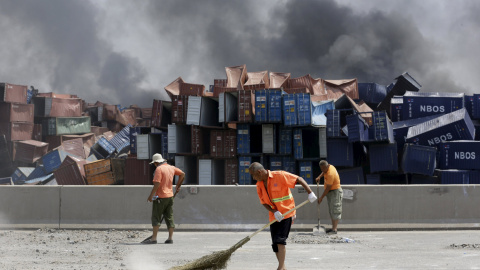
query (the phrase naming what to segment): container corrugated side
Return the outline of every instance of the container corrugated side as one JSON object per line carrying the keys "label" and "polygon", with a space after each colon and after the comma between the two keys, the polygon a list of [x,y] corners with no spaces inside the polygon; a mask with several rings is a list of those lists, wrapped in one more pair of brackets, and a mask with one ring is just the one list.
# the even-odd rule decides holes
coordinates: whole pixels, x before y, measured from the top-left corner
{"label": "container corrugated side", "polygon": [[63,150],[68,153],[77,157],[84,159],[86,158],[83,141],[81,138],[76,138],[78,139],[74,139],[63,141],[62,144]]}
{"label": "container corrugated side", "polygon": [[270,156],[269,161],[269,170],[275,171],[276,170],[284,170],[283,161],[283,157],[281,156]]}
{"label": "container corrugated side", "polygon": [[115,179],[113,173],[114,172],[107,172],[105,173],[104,173],[92,176],[86,178],[86,181],[88,185],[112,185],[115,183]]}
{"label": "container corrugated side", "polygon": [[275,125],[271,124],[263,124],[262,127],[262,153],[276,154],[276,130]]}
{"label": "container corrugated side", "polygon": [[291,128],[286,128],[280,127],[279,130],[279,154],[284,155],[291,155],[292,153],[292,144],[293,132]]}
{"label": "container corrugated side", "polygon": [[408,173],[415,173],[425,175],[433,175],[434,171],[436,167],[436,154],[437,150],[436,147],[431,147],[419,145],[409,144],[408,143],[404,145],[404,149],[402,159],[402,168],[403,172]]}
{"label": "container corrugated side", "polygon": [[10,141],[25,140],[30,140],[32,139],[33,129],[34,124],[32,123],[20,122],[3,122],[5,123],[0,123],[0,134],[4,134],[6,138],[6,140]]}
{"label": "container corrugated side", "polygon": [[372,118],[373,124],[369,129],[369,140],[375,142],[387,142],[392,143],[394,142],[393,129],[393,125],[388,116],[386,112],[382,111],[372,112],[373,116]]}
{"label": "container corrugated side", "polygon": [[226,159],[225,162],[225,185],[233,185],[237,183],[238,181],[238,161],[235,157],[234,159]]}
{"label": "container corrugated side", "polygon": [[443,141],[462,140],[474,140],[475,130],[474,125],[465,109],[461,109],[451,113],[443,115],[415,126],[409,128],[407,136],[406,142],[411,143],[430,146],[434,146]]}
{"label": "container corrugated side", "polygon": [[138,160],[138,159],[130,157],[126,159],[125,170],[125,174],[124,185],[152,185],[153,183],[154,166],[150,165],[150,160]]}
{"label": "container corrugated side", "polygon": [[56,180],[59,185],[84,185],[87,183],[85,183],[83,167],[86,163],[85,159],[80,161],[76,162],[62,166],[53,172]]}
{"label": "container corrugated side", "polygon": [[303,146],[302,133],[302,129],[294,129],[293,132],[293,151],[295,159],[303,159]]}
{"label": "container corrugated side", "polygon": [[289,172],[293,174],[297,174],[297,171],[296,162],[294,158],[290,156],[284,156],[282,158],[282,162],[283,168],[282,170]]}
{"label": "container corrugated side", "polygon": [[16,85],[8,83],[0,83],[0,101],[11,102],[15,102],[25,104],[27,104],[27,86],[21,85]]}
{"label": "container corrugated side", "polygon": [[212,185],[213,177],[212,178],[213,170],[212,159],[199,159],[198,164],[198,169],[199,167],[198,173],[198,177],[199,185]]}
{"label": "container corrugated side", "polygon": [[358,85],[359,99],[362,100],[368,104],[373,104],[378,105],[385,97],[387,93],[385,85],[381,85],[376,83],[358,83]]}
{"label": "container corrugated side", "polygon": [[88,163],[84,165],[84,167],[85,175],[89,177],[95,175],[104,173],[112,170],[111,161],[110,159],[103,159],[105,160],[100,160],[93,162]]}
{"label": "container corrugated side", "polygon": [[380,180],[381,178],[380,174],[367,174],[366,177],[366,184],[369,185],[379,185],[381,184]]}
{"label": "container corrugated side", "polygon": [[403,97],[401,96],[396,96],[391,99],[390,112],[390,114],[392,122],[404,121],[403,120]]}
{"label": "container corrugated side", "polygon": [[441,184],[445,185],[446,184],[470,184],[470,171],[466,170],[435,170],[435,174],[440,180]]}
{"label": "container corrugated side", "polygon": [[14,185],[13,181],[11,177],[4,177],[0,178],[0,185]]}
{"label": "container corrugated side", "polygon": [[177,95],[172,97],[172,123],[179,124],[186,124],[187,116],[188,100],[188,96],[181,96]]}
{"label": "container corrugated side", "polygon": [[348,130],[348,141],[351,142],[357,142],[368,141],[368,126],[367,124],[359,114],[355,114],[353,115],[348,115],[346,118]]}
{"label": "container corrugated side", "polygon": [[338,169],[339,178],[340,176],[340,181],[341,185],[361,185],[365,184],[364,176],[362,167],[357,167],[349,169],[339,170]]}
{"label": "container corrugated side", "polygon": [[477,160],[480,159],[480,141],[451,141],[449,142],[443,142],[437,145],[439,151],[438,160],[439,160],[438,167],[440,169],[448,169],[471,170],[480,170],[480,162]]}
{"label": "container corrugated side", "polygon": [[129,146],[130,144],[130,136],[129,136],[131,125],[127,125],[110,140],[109,143],[113,145],[118,153],[120,153],[124,148]]}
{"label": "container corrugated side", "polygon": [[50,174],[51,173],[59,167],[64,160],[68,154],[60,148],[58,148],[48,153],[42,157],[42,163],[44,167],[46,174]]}
{"label": "container corrugated side", "polygon": [[403,97],[403,110],[402,119],[404,120],[423,117],[433,115],[449,113],[464,108],[465,97],[464,93],[430,93],[424,92],[420,93],[412,92],[407,91]]}
{"label": "container corrugated side", "polygon": [[319,153],[320,153],[319,157],[322,158],[327,158],[327,128],[325,127],[319,127],[319,149],[320,147]]}
{"label": "container corrugated side", "polygon": [[326,114],[327,116],[327,126],[326,124],[327,132],[327,138],[344,137],[345,137],[342,133],[341,128],[342,130],[341,121],[341,112],[338,110],[327,110]]}
{"label": "container corrugated side", "polygon": [[354,167],[354,161],[353,144],[348,142],[348,139],[344,138],[328,138],[327,141],[327,148],[328,162],[333,165],[337,167],[343,166],[348,167]]}
{"label": "container corrugated side", "polygon": [[14,142],[15,152],[15,160],[28,163],[33,163],[40,159],[44,155],[48,152],[48,143],[38,141],[30,140],[20,141]]}
{"label": "container corrugated side", "polygon": [[34,104],[24,104],[12,103],[0,102],[0,122],[25,122],[34,123]]}
{"label": "container corrugated side", "polygon": [[255,122],[260,123],[264,123],[268,122],[268,91],[264,89],[260,90],[256,90],[255,93]]}
{"label": "container corrugated side", "polygon": [[248,123],[253,122],[254,116],[254,107],[252,104],[252,100],[254,104],[254,100],[255,98],[254,96],[254,92],[252,91],[242,90],[238,90],[238,121],[242,123]]}
{"label": "container corrugated side", "polygon": [[296,96],[296,102],[298,105],[297,109],[298,125],[301,126],[310,126],[312,123],[312,113],[311,106],[312,108],[310,94],[306,94],[300,93],[299,94],[295,94]]}
{"label": "container corrugated side", "polygon": [[408,130],[411,127],[433,119],[439,116],[427,116],[429,117],[425,117],[416,119],[412,119],[403,121],[393,122],[393,130],[394,138],[397,144],[397,150],[399,154],[403,153],[403,147],[406,141]]}
{"label": "container corrugated side", "polygon": [[268,91],[267,89],[268,113],[267,111],[268,117],[268,122],[271,123],[278,123],[282,122],[282,96],[283,94],[281,90],[279,90],[269,89]]}
{"label": "container corrugated side", "polygon": [[295,94],[287,94],[282,96],[283,113],[284,125],[287,126],[296,126],[298,123],[297,111],[296,96]]}
{"label": "container corrugated side", "polygon": [[375,172],[390,171],[395,172],[393,171],[398,171],[398,165],[397,146],[395,142],[391,144],[374,144],[370,145],[369,149],[370,167],[370,172]]}
{"label": "container corrugated side", "polygon": [[303,178],[308,184],[313,184],[313,178],[314,180],[313,171],[312,165],[313,167],[312,161],[300,161],[299,164],[299,172],[300,172],[299,176]]}
{"label": "container corrugated side", "polygon": [[239,164],[238,169],[239,167],[239,174],[238,183],[241,185],[250,185],[251,183],[251,176],[249,172],[249,167],[252,161],[252,158],[250,157],[245,156],[241,156],[239,157],[238,158]]}
{"label": "container corrugated side", "polygon": [[44,167],[45,166],[41,165],[35,168],[27,178],[26,180],[31,180],[36,178],[40,178],[41,177],[46,176],[46,171],[45,173]]}
{"label": "container corrugated side", "polygon": [[248,124],[237,124],[237,153],[240,154],[246,154],[250,153],[250,125]]}

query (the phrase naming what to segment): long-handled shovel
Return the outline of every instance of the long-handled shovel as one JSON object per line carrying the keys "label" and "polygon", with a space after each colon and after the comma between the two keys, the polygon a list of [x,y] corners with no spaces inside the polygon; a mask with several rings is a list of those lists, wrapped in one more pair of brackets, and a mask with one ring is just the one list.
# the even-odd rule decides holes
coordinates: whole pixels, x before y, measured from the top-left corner
{"label": "long-handled shovel", "polygon": [[[264,226],[251,235],[244,238],[234,245],[228,249],[223,251],[218,251],[213,253],[209,255],[206,255],[196,260],[181,266],[170,268],[170,270],[184,270],[217,269],[221,269],[225,268],[228,261],[233,252],[248,242],[252,238],[257,234],[278,220],[275,219]],[[309,200],[306,200],[294,208],[290,210],[282,215],[285,216],[295,210],[303,206],[309,202]]]}
{"label": "long-handled shovel", "polygon": [[[320,225],[320,206],[318,203],[317,207],[318,223],[318,225],[313,228],[313,235],[324,235],[326,234],[325,227],[324,227]],[[318,199],[320,197],[319,192],[320,194],[319,182],[317,182],[317,195]]]}

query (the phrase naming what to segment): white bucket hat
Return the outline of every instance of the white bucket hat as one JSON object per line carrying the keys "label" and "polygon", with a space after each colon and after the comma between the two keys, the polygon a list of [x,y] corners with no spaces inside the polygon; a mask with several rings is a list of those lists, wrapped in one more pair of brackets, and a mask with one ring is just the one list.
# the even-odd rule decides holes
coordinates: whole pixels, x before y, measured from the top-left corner
{"label": "white bucket hat", "polygon": [[155,154],[154,154],[152,158],[152,162],[149,163],[151,164],[157,162],[157,163],[161,163],[167,160],[163,159],[162,155],[157,153]]}

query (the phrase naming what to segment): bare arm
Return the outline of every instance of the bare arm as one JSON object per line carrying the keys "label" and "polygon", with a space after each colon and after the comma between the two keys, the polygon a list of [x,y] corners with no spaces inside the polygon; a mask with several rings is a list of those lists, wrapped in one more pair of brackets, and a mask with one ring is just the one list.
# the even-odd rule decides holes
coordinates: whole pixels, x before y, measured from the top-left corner
{"label": "bare arm", "polygon": [[274,213],[278,210],[274,208],[273,208],[269,205],[267,204],[263,204],[264,207],[270,212]]}
{"label": "bare arm", "polygon": [[179,179],[176,185],[176,189],[174,197],[180,190],[180,189],[185,177],[185,173],[183,173],[179,175]]}
{"label": "bare arm", "polygon": [[307,191],[309,195],[312,191],[309,186],[306,182],[302,177],[298,177],[296,181],[297,181],[297,183],[301,185],[306,191],[307,189]]}
{"label": "bare arm", "polygon": [[154,194],[155,194],[158,189],[160,185],[160,183],[158,182],[154,182],[154,185],[150,194],[147,200],[147,201],[152,202],[152,198]]}
{"label": "bare arm", "polygon": [[324,173],[323,172],[315,179],[317,183],[321,181],[319,180],[323,177]]}

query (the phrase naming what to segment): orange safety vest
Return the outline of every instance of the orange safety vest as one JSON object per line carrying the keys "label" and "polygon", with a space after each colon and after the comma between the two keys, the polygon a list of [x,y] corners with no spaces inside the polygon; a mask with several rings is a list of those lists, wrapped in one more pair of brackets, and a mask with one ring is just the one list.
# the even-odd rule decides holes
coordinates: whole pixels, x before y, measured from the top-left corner
{"label": "orange safety vest", "polygon": [[[274,209],[278,210],[283,214],[289,210],[295,207],[295,203],[290,188],[295,188],[296,181],[299,176],[283,171],[268,171],[268,175],[269,174],[267,183],[268,187],[268,194],[263,181],[257,181],[257,191],[261,204],[267,204]],[[276,218],[275,217],[273,212],[269,212],[269,220],[272,221]],[[296,211],[293,211],[283,218],[293,217],[296,213]]]}

